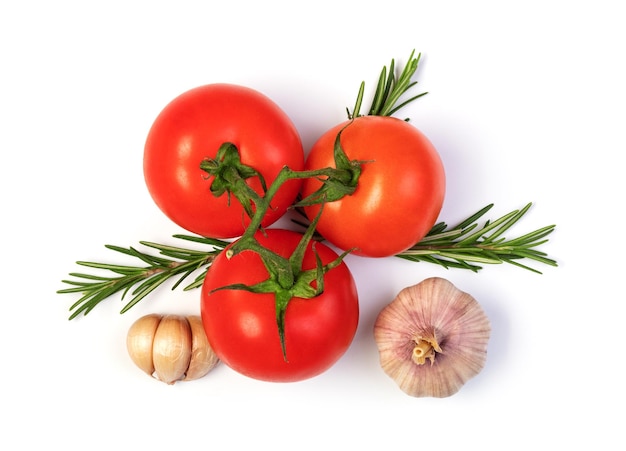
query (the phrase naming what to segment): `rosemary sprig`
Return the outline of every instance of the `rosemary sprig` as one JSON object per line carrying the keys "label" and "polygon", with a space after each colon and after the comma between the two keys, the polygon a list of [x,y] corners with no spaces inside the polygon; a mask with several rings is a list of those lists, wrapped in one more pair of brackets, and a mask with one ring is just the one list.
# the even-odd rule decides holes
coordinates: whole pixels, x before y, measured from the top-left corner
{"label": "rosemary sprig", "polygon": [[478,264],[493,264],[508,263],[541,274],[541,272],[527,265],[520,263],[521,259],[530,259],[540,263],[552,266],[557,266],[557,262],[535,248],[549,241],[545,238],[555,229],[555,225],[546,226],[516,238],[508,239],[503,237],[504,232],[510,228],[522,218],[530,208],[533,203],[528,203],[525,207],[519,210],[515,210],[494,221],[486,221],[480,227],[478,221],[494,204],[488,205],[454,227],[450,228],[443,222],[436,224],[426,236],[418,243],[409,249],[396,256],[411,261],[423,261],[440,265],[446,268],[455,268],[468,269],[476,272],[483,268]]}
{"label": "rosemary sprig", "polygon": [[[130,292],[131,298],[122,309],[120,313],[125,313],[166,281],[176,276],[180,276],[171,289],[174,290],[193,273],[209,265],[228,243],[220,240],[196,236],[174,235],[174,237],[211,246],[211,250],[194,250],[144,241],[140,241],[141,245],[158,250],[161,256],[140,251],[132,247],[126,248],[110,245],[104,247],[140,260],[145,265],[135,266],[79,261],[77,265],[111,272],[115,275],[104,275],[81,273],[70,273],[69,275],[79,280],[64,280],[61,282],[74,286],[56,292],[60,294],[73,293],[81,293],[82,297],[70,307],[70,320],[81,314],[86,315],[101,302],[117,293],[122,293],[122,301]],[[201,286],[206,272],[205,268],[184,290],[190,290]]]}
{"label": "rosemary sprig", "polygon": [[[378,116],[391,116],[406,105],[427,94],[427,92],[420,93],[402,101],[402,103],[398,104],[401,98],[413,87],[419,82],[413,81],[413,77],[418,67],[421,56],[419,53],[416,58],[414,49],[410,55],[407,63],[396,78],[395,60],[392,59],[388,70],[387,66],[383,66],[378,80],[376,89],[369,109],[367,115]],[[347,108],[348,119],[352,119],[361,116],[360,112],[362,105],[364,94],[365,82],[361,82],[355,104],[351,113]],[[408,121],[409,117],[403,120]]]}
{"label": "rosemary sprig", "polygon": [[[192,273],[199,271],[193,281],[184,287],[185,291],[198,288],[202,285],[207,270],[215,258],[229,243],[222,240],[178,234],[175,238],[210,246],[210,250],[195,250],[143,241],[139,244],[160,251],[158,256],[133,248],[105,245],[109,249],[140,260],[144,264],[134,266],[78,261],[81,266],[112,272],[112,276],[81,273],[70,273],[76,280],[62,280],[73,287],[57,291],[57,293],[81,293],[82,297],[70,307],[70,320],[82,314],[86,315],[101,302],[118,293],[122,293],[122,301],[129,293],[132,297],[119,313],[125,313],[166,281],[180,275],[171,290],[178,288]],[[541,272],[519,261],[526,259],[556,267],[558,263],[536,248],[548,241],[546,237],[555,230],[555,225],[550,225],[512,239],[505,239],[502,235],[522,218],[533,204],[529,203],[520,210],[515,210],[493,221],[486,220],[481,226],[478,222],[494,205],[488,205],[450,229],[443,221],[434,225],[430,232],[416,245],[395,256],[411,261],[432,263],[448,268],[468,269],[476,273],[483,268],[479,264],[492,264],[509,263],[536,273]],[[296,224],[305,225],[295,220]],[[323,240],[322,236],[315,239]]]}

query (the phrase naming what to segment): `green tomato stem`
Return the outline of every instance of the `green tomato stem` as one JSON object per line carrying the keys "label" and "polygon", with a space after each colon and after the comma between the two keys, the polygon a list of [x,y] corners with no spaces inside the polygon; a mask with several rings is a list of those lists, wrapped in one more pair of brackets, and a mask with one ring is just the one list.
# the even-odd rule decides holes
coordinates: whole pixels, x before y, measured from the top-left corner
{"label": "green tomato stem", "polygon": [[361,172],[361,166],[364,162],[349,159],[341,146],[340,138],[345,126],[338,134],[336,138],[334,150],[335,167],[329,167],[312,170],[295,171],[286,166],[282,168],[273,182],[266,191],[264,196],[250,195],[249,198],[255,203],[255,210],[250,223],[239,240],[231,246],[227,252],[228,259],[246,249],[253,247],[258,248],[258,246],[252,244],[256,232],[261,229],[262,220],[270,207],[272,200],[284,183],[290,180],[300,179],[315,178],[322,182],[322,186],[314,193],[292,207],[298,207],[331,202],[353,193],[356,189]]}
{"label": "green tomato stem", "polygon": [[[261,174],[252,168],[242,164],[237,147],[231,143],[224,143],[220,148],[215,159],[202,161],[201,168],[214,178],[210,188],[214,195],[233,195],[243,206],[251,221],[242,236],[227,249],[225,256],[229,259],[246,250],[257,252],[268,272],[268,279],[255,285],[236,284],[223,287],[217,289],[238,289],[258,293],[272,293],[275,299],[276,320],[282,350],[285,361],[287,361],[285,338],[285,314],[287,306],[294,297],[309,299],[319,295],[323,290],[325,273],[340,264],[349,250],[330,263],[324,266],[316,253],[316,267],[312,270],[303,270],[304,256],[313,237],[325,202],[337,200],[355,191],[361,171],[361,162],[349,160],[339,142],[343,128],[337,135],[334,151],[335,166],[312,170],[295,171],[285,165],[270,186],[266,186]],[[262,229],[262,221],[271,206],[271,202],[282,186],[289,180],[315,178],[323,182],[321,188],[306,200],[305,205],[322,204],[317,216],[308,227],[291,256],[286,258],[260,244],[256,236]],[[245,182],[249,177],[259,177],[265,193],[261,196]],[[311,285],[316,280],[316,289]]]}

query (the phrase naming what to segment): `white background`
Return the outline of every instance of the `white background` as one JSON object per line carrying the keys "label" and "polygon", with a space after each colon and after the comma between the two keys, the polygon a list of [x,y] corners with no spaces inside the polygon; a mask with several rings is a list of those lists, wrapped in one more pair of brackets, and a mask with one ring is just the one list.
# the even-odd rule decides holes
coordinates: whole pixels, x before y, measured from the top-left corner
{"label": "white background", "polygon": [[[625,398],[623,360],[625,298],[622,279],[626,74],[623,51],[626,34],[617,1],[421,2],[318,1],[309,3],[235,0],[231,2],[101,2],[39,1],[3,2],[0,8],[0,125],[3,271],[0,391],[0,449],[120,447],[143,449],[245,448],[304,449],[461,449],[469,444],[492,450],[540,448],[624,450]],[[126,332],[133,321],[146,313],[198,313],[198,292],[161,290],[124,315],[119,297],[105,301],[86,317],[67,321],[75,296],[55,294],[78,260],[121,262],[103,244],[136,245],[141,240],[168,242],[179,230],[153,205],[142,179],[142,146],[153,119],[167,102],[189,88],[216,81],[244,84],[267,94],[292,117],[307,148],[328,128],[345,118],[345,107],[352,106],[361,80],[372,89],[381,68],[393,58],[404,63],[413,48],[423,54],[418,89],[430,92],[405,112],[439,149],[447,170],[447,195],[441,219],[451,224],[493,201],[492,218],[533,202],[533,207],[510,236],[555,223],[558,227],[543,249],[559,261],[559,268],[541,267],[542,276],[510,266],[487,266],[478,274],[391,259],[347,259],[357,281],[362,307],[360,326],[352,347],[336,366],[317,378],[294,384],[272,384],[246,379],[222,365],[202,380],[168,386],[147,377],[131,364],[125,349]],[[452,397],[444,399],[409,398],[381,371],[371,329],[377,313],[402,288],[434,275],[444,276],[479,300],[493,322],[486,368]]]}

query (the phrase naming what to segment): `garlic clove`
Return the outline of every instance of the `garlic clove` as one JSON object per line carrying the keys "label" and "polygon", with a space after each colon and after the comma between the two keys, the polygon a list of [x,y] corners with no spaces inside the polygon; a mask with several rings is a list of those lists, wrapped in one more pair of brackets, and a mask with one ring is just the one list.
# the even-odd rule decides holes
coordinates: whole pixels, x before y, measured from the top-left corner
{"label": "garlic clove", "polygon": [[166,315],[161,320],[157,328],[154,339],[152,353],[155,372],[158,379],[168,384],[172,384],[184,377],[190,362],[192,341],[191,328],[186,318],[176,315]]}
{"label": "garlic clove", "polygon": [[156,379],[171,385],[178,381],[189,381],[203,377],[219,363],[219,359],[210,346],[208,342],[200,316],[161,315],[151,314],[138,319],[129,329],[127,339],[127,350],[133,362],[146,373]]}
{"label": "garlic clove", "polygon": [[150,314],[136,320],[130,327],[127,337],[127,350],[133,362],[142,370],[149,375],[152,376],[155,371],[153,361],[153,344],[156,330],[161,320],[161,315],[154,314]]}
{"label": "garlic clove", "polygon": [[379,313],[374,326],[374,334],[379,353],[381,367],[398,385],[405,393],[416,397],[447,397],[455,393],[471,378],[478,374],[484,367],[490,331],[490,323],[482,308],[472,296],[460,290],[447,280],[435,277],[427,279],[416,285],[403,289],[394,300]]}
{"label": "garlic clove", "polygon": [[187,381],[197,379],[204,376],[216,366],[219,360],[208,342],[200,316],[188,316],[187,319],[190,325],[192,338],[191,353],[190,363],[183,380]]}

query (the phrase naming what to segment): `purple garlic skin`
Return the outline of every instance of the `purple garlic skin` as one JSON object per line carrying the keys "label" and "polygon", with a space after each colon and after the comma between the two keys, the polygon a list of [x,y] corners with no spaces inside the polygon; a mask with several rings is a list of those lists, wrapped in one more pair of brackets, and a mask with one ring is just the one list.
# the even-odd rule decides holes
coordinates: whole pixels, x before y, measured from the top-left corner
{"label": "purple garlic skin", "polygon": [[434,397],[441,398],[453,395],[471,378],[477,375],[484,368],[491,329],[489,320],[479,303],[470,295],[458,289],[446,279],[434,277],[402,290],[393,301],[380,312],[374,325],[374,336],[379,352],[381,367],[399,386],[408,395],[416,397]]}

